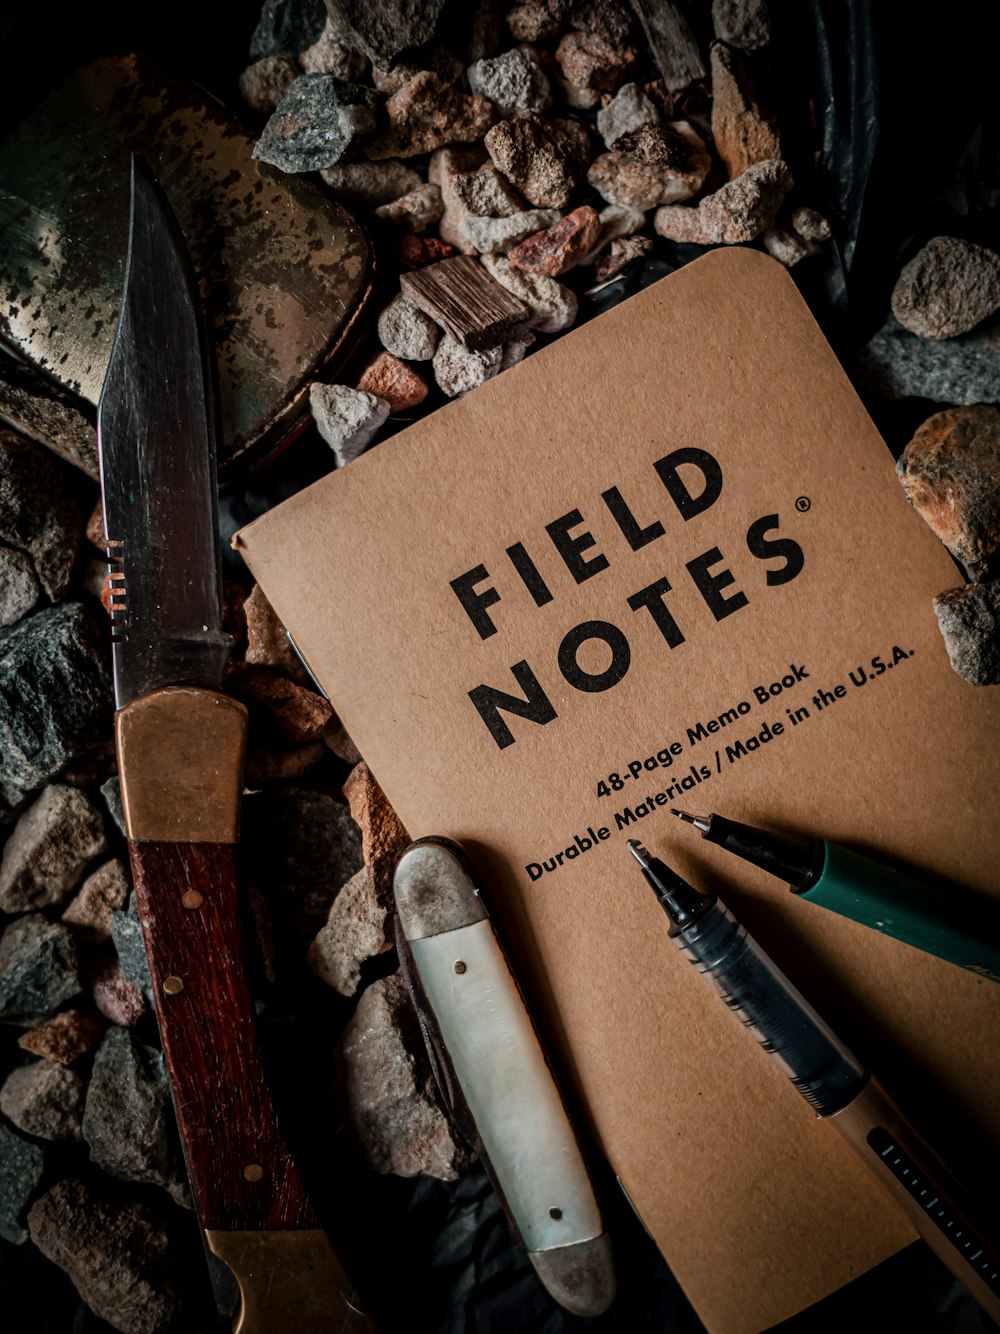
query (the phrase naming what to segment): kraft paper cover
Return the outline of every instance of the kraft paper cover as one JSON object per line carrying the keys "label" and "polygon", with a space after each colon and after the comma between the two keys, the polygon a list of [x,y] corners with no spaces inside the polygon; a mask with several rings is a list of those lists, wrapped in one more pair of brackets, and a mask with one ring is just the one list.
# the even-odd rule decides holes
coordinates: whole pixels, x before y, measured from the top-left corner
{"label": "kraft paper cover", "polygon": [[[668,813],[669,805],[823,835],[985,894],[995,893],[1000,824],[978,818],[1000,787],[999,692],[967,686],[950,671],[930,599],[961,580],[946,552],[905,502],[888,452],[784,269],[755,251],[716,251],[565,337],[274,509],[235,539],[411,835],[448,834],[470,848],[512,943],[554,1062],[655,1239],[710,1330],[750,1334],[795,1313],[914,1239],[908,1223],[830,1127],[822,1124],[667,938],[667,922],[624,845],[634,835],[701,887],[719,890],[797,985],[917,1115],[922,1087],[948,1091],[958,1125],[995,1139],[1000,1120],[996,985],[793,897],[780,883],[702,842]],[[533,701],[533,717],[495,708],[497,691]],[[451,584],[483,565],[485,574],[465,580],[467,610]]]}

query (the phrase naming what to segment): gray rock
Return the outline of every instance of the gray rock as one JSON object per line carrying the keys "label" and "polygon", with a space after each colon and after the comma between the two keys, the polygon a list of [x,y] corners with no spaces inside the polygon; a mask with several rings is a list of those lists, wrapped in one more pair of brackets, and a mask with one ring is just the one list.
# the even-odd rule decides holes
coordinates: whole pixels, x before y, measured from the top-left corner
{"label": "gray rock", "polygon": [[100,786],[100,791],[108,811],[118,830],[125,836],[126,832],[119,777],[115,775]]}
{"label": "gray rock", "polygon": [[646,125],[619,137],[618,148],[597,157],[588,168],[587,180],[608,203],[644,211],[660,205],[671,205],[693,197],[702,189],[713,163],[703,141],[689,122],[677,121],[664,127]]}
{"label": "gray rock", "polygon": [[251,39],[250,54],[253,60],[268,56],[282,56],[295,57],[319,39],[327,19],[324,0],[265,0],[257,26]]}
{"label": "gray rock", "polygon": [[471,1154],[454,1140],[449,1121],[435,1101],[433,1082],[415,1018],[401,978],[397,975],[377,981],[367,988],[344,1031],[339,1048],[349,1123],[370,1165],[380,1172],[409,1176],[420,1174],[454,1181],[471,1164]]}
{"label": "gray rock", "polygon": [[516,47],[490,59],[481,59],[468,68],[468,80],[472,91],[488,98],[506,118],[527,112],[544,110],[552,97],[549,82],[538,63],[528,51]]}
{"label": "gray rock", "polygon": [[0,869],[0,911],[12,914],[58,904],[77,885],[88,862],[108,848],[101,814],[80,789],[53,783],[44,789],[38,799],[20,817],[4,848]]}
{"label": "gray rock", "polygon": [[412,53],[413,59],[394,64],[391,69],[374,65],[371,72],[371,80],[377,90],[390,97],[421,72],[428,71],[437,76],[439,80],[456,88],[465,85],[465,64],[453,49],[441,43],[434,42]]}
{"label": "gray rock", "polygon": [[593,32],[570,32],[560,39],[555,55],[565,81],[578,88],[614,92],[636,65],[636,50],[632,47],[613,41]]}
{"label": "gray rock", "polygon": [[933,606],[953,670],[964,680],[976,686],[1000,685],[1000,580],[986,583],[971,584],[947,591],[934,599]]}
{"label": "gray rock", "polygon": [[378,337],[384,348],[395,356],[408,361],[424,361],[433,357],[440,335],[439,327],[400,292],[380,314],[377,324]]}
{"label": "gray rock", "polygon": [[374,91],[358,84],[346,83],[327,75],[302,75],[291,84],[267,123],[253,151],[253,157],[289,172],[306,172],[332,167],[358,140],[375,132]]}
{"label": "gray rock", "polygon": [[769,159],[753,165],[736,178],[702,200],[699,206],[700,221],[706,232],[713,240],[725,244],[734,244],[754,240],[773,223],[793,180],[789,167],[779,160]]}
{"label": "gray rock", "polygon": [[515,119],[501,121],[487,132],[484,142],[494,164],[530,203],[538,207],[563,208],[585,172],[590,155],[590,140],[586,129],[576,121],[543,118],[533,113]]}
{"label": "gray rock", "polygon": [[708,234],[703,225],[699,209],[682,205],[668,205],[657,209],[653,221],[654,230],[659,235],[679,243],[705,245],[714,245],[714,238]]}
{"label": "gray rock", "polygon": [[321,177],[343,202],[372,207],[390,202],[420,186],[423,180],[418,173],[397,159],[376,162],[339,163],[320,172]]}
{"label": "gray rock", "polygon": [[292,83],[300,76],[301,72],[297,64],[291,58],[280,56],[266,56],[247,67],[240,75],[238,85],[241,98],[250,109],[260,115],[269,114],[274,111]]}
{"label": "gray rock", "polygon": [[721,40],[743,50],[750,51],[765,46],[770,40],[770,19],[766,0],[712,0],[712,22],[716,36]]}
{"label": "gray rock", "polygon": [[525,210],[525,202],[502,175],[491,164],[474,171],[455,174],[454,187],[458,199],[469,215],[490,217],[507,217]]}
{"label": "gray rock", "polygon": [[455,397],[475,387],[498,374],[502,367],[503,359],[502,347],[498,346],[484,351],[471,351],[449,333],[445,332],[435,353],[432,363],[435,378],[438,385],[448,397]]}
{"label": "gray rock", "polygon": [[9,626],[16,623],[36,606],[41,592],[32,561],[26,553],[6,546],[0,546],[0,626]]}
{"label": "gray rock", "polygon": [[328,18],[322,33],[316,42],[299,55],[299,63],[303,71],[308,74],[315,73],[332,75],[341,80],[354,82],[364,80],[368,72],[368,62],[365,55],[337,38],[335,26]]}
{"label": "gray rock", "polygon": [[124,910],[111,912],[111,935],[125,980],[141,990],[151,1005],[153,1001],[152,986],[136,898],[133,892]]}
{"label": "gray rock", "polygon": [[905,329],[892,316],[859,355],[861,367],[871,387],[887,398],[921,397],[938,402],[965,405],[1000,402],[1000,320],[995,319],[967,334],[941,341],[923,339]]}
{"label": "gray rock", "polygon": [[310,945],[307,956],[308,967],[327,984],[345,996],[352,996],[359,985],[362,962],[391,948],[393,935],[390,924],[393,910],[392,902],[380,901],[371,872],[365,867],[354,875],[339,892],[333,903],[326,923]]}
{"label": "gray rock", "polygon": [[0,1088],[0,1110],[18,1130],[44,1140],[80,1142],[86,1083],[79,1074],[62,1063],[40,1060],[13,1070]]}
{"label": "gray rock", "polygon": [[242,842],[249,881],[266,894],[274,909],[283,909],[298,930],[312,939],[326,920],[337,891],[363,864],[360,833],[347,806],[326,793],[289,787],[245,798]]}
{"label": "gray rock", "polygon": [[314,383],[310,388],[310,406],[320,435],[334,451],[338,466],[343,466],[358,456],[373,439],[389,414],[390,405],[372,393],[342,385],[329,385]]}
{"label": "gray rock", "polygon": [[793,228],[798,235],[806,240],[820,242],[829,239],[832,233],[829,221],[817,211],[811,208],[800,206],[792,211],[790,221]]}
{"label": "gray rock", "polygon": [[67,591],[87,515],[80,488],[80,475],[37,442],[25,439],[9,431],[0,430],[0,543],[23,551],[30,557],[38,579],[49,598],[57,602]]}
{"label": "gray rock", "polygon": [[91,1161],[115,1177],[125,1180],[163,1186],[179,1204],[191,1203],[171,1101],[169,1082],[162,1053],[138,1041],[127,1029],[115,1027],[108,1030],[96,1054],[82,1122],[83,1137],[89,1147]]}
{"label": "gray rock", "polygon": [[658,122],[660,118],[656,107],[636,83],[627,83],[622,85],[608,104],[597,113],[597,127],[608,149],[612,149],[615,143],[621,136],[636,130],[645,124]]}
{"label": "gray rock", "polygon": [[48,1258],[67,1273],[87,1307],[124,1334],[165,1334],[180,1314],[183,1302],[183,1260],[174,1236],[160,1217],[145,1204],[126,1202],[92,1184],[66,1178],[32,1205],[27,1218],[31,1239]]}
{"label": "gray rock", "polygon": [[375,217],[405,227],[416,235],[424,232],[442,217],[444,208],[439,187],[431,183],[421,183],[408,193],[375,209]]}
{"label": "gray rock", "polygon": [[822,243],[830,237],[831,229],[827,220],[815,210],[799,206],[789,216],[781,215],[773,226],[763,233],[762,241],[769,254],[787,267],[792,267],[803,259],[819,253]]}
{"label": "gray rock", "polygon": [[951,338],[970,331],[1000,308],[1000,256],[986,248],[953,237],[935,237],[903,269],[893,291],[891,301],[893,314],[902,326],[924,338],[937,340]]}
{"label": "gray rock", "polygon": [[17,918],[9,924],[0,939],[0,1018],[9,1019],[27,1016],[45,1015],[82,991],[77,971],[77,947],[72,935],[65,927],[50,922],[39,913]]}
{"label": "gray rock", "polygon": [[24,1216],[32,1197],[40,1185],[44,1169],[44,1152],[42,1147],[24,1139],[4,1124],[0,1122],[0,1237],[11,1244],[21,1244],[29,1238]]}
{"label": "gray rock", "polygon": [[43,382],[31,368],[23,366],[10,356],[0,360],[0,417],[20,434],[40,443],[64,460],[94,479],[98,477],[95,430],[93,422],[80,407],[81,400],[63,391],[57,385]]}
{"label": "gray rock", "polygon": [[501,371],[507,370],[521,362],[530,348],[536,341],[536,335],[530,330],[526,330],[523,336],[502,345],[502,355]]}
{"label": "gray rock", "polygon": [[482,262],[492,276],[528,307],[531,312],[527,326],[541,333],[557,333],[571,326],[576,318],[578,307],[577,297],[571,289],[547,276],[527,273],[518,269],[503,256],[484,256]]}
{"label": "gray rock", "polygon": [[111,939],[112,927],[112,914],[125,908],[129,893],[129,880],[123,864],[119,859],[111,859],[103,864],[89,876],[61,915],[61,921],[66,925],[73,927],[82,938],[92,943],[102,943]]}
{"label": "gray rock", "polygon": [[440,239],[467,254],[475,254],[475,247],[462,234],[460,229],[461,221],[472,213],[459,194],[460,185],[466,176],[476,173],[489,160],[485,149],[481,144],[473,145],[455,145],[435,151],[431,156],[428,167],[428,180],[440,188],[445,211],[438,228]]}
{"label": "gray rock", "polygon": [[653,248],[653,240],[644,236],[623,236],[613,240],[607,254],[600,259],[595,267],[595,277],[598,282],[605,282],[615,277],[634,261],[650,253]]}
{"label": "gray rock", "polygon": [[339,37],[366,54],[373,64],[386,68],[390,67],[398,55],[410,48],[424,45],[432,40],[445,5],[445,0],[381,0],[376,5],[369,0],[328,0],[328,10]]}
{"label": "gray rock", "polygon": [[482,254],[504,254],[527,237],[552,225],[561,218],[557,209],[532,209],[504,217],[465,217],[460,224],[460,229],[464,237]]}
{"label": "gray rock", "polygon": [[113,713],[112,685],[107,660],[107,625],[98,626],[95,615],[81,603],[66,603],[37,613],[0,635],[0,798],[16,807],[26,796],[54,777],[73,760],[101,742],[110,731]]}

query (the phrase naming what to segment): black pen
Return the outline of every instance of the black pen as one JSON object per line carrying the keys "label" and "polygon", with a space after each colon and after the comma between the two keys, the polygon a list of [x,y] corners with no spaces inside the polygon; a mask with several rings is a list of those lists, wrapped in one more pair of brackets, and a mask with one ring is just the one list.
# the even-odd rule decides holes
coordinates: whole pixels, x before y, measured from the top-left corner
{"label": "black pen", "polygon": [[717,815],[699,816],[671,807],[671,813],[698,829],[702,837],[785,881],[798,896],[996,982],[1000,982],[1000,906],[955,889],[939,890],[898,870],[825,839],[774,833]]}
{"label": "black pen", "polygon": [[819,1116],[835,1127],[907,1213],[919,1233],[992,1318],[1000,1322],[1000,1258],[962,1187],[850,1050],[836,1036],[715,895],[702,895],[635,839],[627,844],[668,916],[671,937],[773,1059]]}

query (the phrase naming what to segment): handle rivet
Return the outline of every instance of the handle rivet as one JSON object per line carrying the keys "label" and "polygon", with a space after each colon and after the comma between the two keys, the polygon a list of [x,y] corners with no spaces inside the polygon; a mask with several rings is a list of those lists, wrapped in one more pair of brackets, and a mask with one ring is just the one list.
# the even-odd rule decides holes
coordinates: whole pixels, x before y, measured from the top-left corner
{"label": "handle rivet", "polygon": [[459,975],[464,974],[467,970],[467,966],[465,962],[461,960],[459,960],[454,963],[454,972]]}
{"label": "handle rivet", "polygon": [[184,984],[182,979],[174,975],[170,975],[164,979],[162,986],[163,991],[169,995],[176,995],[182,991]]}
{"label": "handle rivet", "polygon": [[198,890],[189,890],[182,895],[181,899],[181,903],[184,908],[188,910],[194,910],[200,907],[203,902],[203,896]]}
{"label": "handle rivet", "polygon": [[563,1216],[563,1212],[561,1208],[557,1207],[553,1207],[549,1209],[549,1216],[554,1220],[560,1220]]}
{"label": "handle rivet", "polygon": [[264,1175],[264,1171],[261,1165],[252,1162],[245,1167],[243,1173],[244,1177],[248,1182],[255,1183],[261,1181]]}

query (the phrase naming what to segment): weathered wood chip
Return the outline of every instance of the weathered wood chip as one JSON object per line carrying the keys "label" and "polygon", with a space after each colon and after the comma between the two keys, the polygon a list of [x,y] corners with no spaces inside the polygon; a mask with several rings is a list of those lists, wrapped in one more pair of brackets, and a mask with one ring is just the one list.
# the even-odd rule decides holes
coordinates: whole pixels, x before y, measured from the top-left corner
{"label": "weathered wood chip", "polygon": [[528,308],[489,275],[477,260],[463,254],[400,276],[402,292],[410,301],[471,351],[484,351],[502,345],[523,330],[530,315]]}

